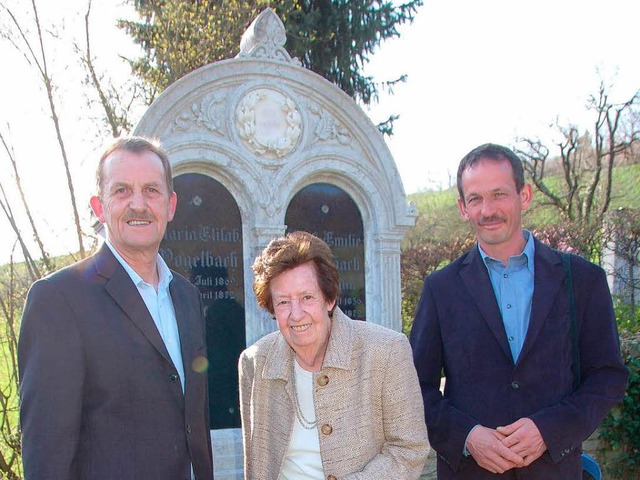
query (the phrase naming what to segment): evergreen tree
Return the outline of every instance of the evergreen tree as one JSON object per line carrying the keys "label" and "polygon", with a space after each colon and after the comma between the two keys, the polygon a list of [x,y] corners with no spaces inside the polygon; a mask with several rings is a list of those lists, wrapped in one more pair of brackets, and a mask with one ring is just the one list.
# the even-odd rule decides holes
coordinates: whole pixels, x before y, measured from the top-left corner
{"label": "evergreen tree", "polygon": [[141,18],[140,22],[120,21],[119,26],[125,29],[144,50],[144,56],[132,62],[133,69],[145,82],[149,88],[148,101],[152,101],[154,97],[172,83],[197,68],[215,61],[234,57],[239,51],[240,38],[252,20],[267,6],[271,6],[281,18],[287,31],[287,49],[293,57],[298,57],[304,66],[333,82],[348,94],[366,104],[377,99],[379,87],[370,76],[363,75],[362,68],[368,61],[368,57],[383,40],[399,36],[398,27],[413,18],[423,0],[409,0],[399,6],[388,0],[258,0],[252,1],[226,0],[132,0]]}

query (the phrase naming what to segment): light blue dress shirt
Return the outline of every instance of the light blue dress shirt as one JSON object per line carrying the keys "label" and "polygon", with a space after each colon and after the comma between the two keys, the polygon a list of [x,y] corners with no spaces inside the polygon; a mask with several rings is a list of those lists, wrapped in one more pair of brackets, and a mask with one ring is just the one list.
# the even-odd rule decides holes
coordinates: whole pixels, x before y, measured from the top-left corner
{"label": "light blue dress shirt", "polygon": [[527,240],[523,251],[520,255],[510,257],[506,266],[500,260],[493,258],[486,254],[478,244],[480,252],[490,277],[491,282],[501,314],[514,363],[516,363],[523,346],[529,325],[534,287],[534,255],[535,251],[533,237],[529,231],[523,230],[523,236]]}
{"label": "light blue dress shirt", "polygon": [[183,394],[185,389],[184,371],[178,327],[172,300],[170,295],[169,286],[173,276],[170,270],[160,255],[157,256],[157,267],[159,279],[157,293],[154,286],[144,281],[127,263],[107,239],[105,243],[128,274],[139,292],[154,322],[180,378]]}

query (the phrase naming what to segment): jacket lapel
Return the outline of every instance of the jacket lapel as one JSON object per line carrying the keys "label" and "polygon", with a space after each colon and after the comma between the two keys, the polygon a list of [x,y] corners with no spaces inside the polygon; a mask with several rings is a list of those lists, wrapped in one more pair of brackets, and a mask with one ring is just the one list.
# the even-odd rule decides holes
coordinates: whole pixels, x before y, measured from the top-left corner
{"label": "jacket lapel", "polygon": [[[187,304],[184,300],[187,294],[183,290],[177,283],[178,282],[172,280],[169,288],[175,312],[181,346],[181,354],[183,359],[187,359],[191,357],[190,353],[193,347],[191,344],[193,337],[192,326],[189,321],[189,309]],[[187,366],[185,363],[185,376],[186,374]]]}
{"label": "jacket lapel", "polygon": [[170,357],[155,324],[140,295],[128,274],[113,255],[107,246],[103,245],[95,255],[97,274],[106,279],[105,289],[119,306],[123,312],[137,327],[154,347],[168,362],[172,364]]}
{"label": "jacket lapel", "polygon": [[177,323],[180,341],[181,354],[185,379],[185,389],[184,396],[180,396],[180,402],[182,403],[187,394],[190,389],[192,369],[191,361],[195,358],[195,349],[198,347],[192,343],[198,337],[197,332],[193,331],[194,324],[191,320],[192,314],[188,304],[185,300],[190,297],[189,292],[184,291],[184,287],[176,280],[176,272],[170,284],[169,288]]}
{"label": "jacket lapel", "polygon": [[265,365],[263,371],[263,378],[267,380],[275,380],[279,379],[288,382],[290,381],[290,376],[293,371],[293,367],[294,355],[293,351],[282,335],[278,333],[273,346],[269,351],[265,360]]}
{"label": "jacket lapel", "polygon": [[530,321],[524,344],[519,358],[523,358],[531,348],[542,328],[557,297],[557,292],[564,292],[562,285],[564,278],[564,270],[561,257],[558,253],[539,241],[534,239],[535,243],[535,261],[534,265],[535,271],[534,288]]}
{"label": "jacket lapel", "polygon": [[352,326],[353,321],[343,313],[339,307],[335,307],[332,323],[331,332],[326,353],[323,364],[323,368],[328,367],[342,369],[346,370],[350,368],[351,362],[352,349],[354,344],[354,334]]}
{"label": "jacket lapel", "polygon": [[[255,411],[266,413],[272,418],[278,419],[283,422],[283,427],[288,423],[286,431],[291,432],[295,421],[294,406],[295,399],[291,377],[293,373],[294,352],[287,343],[282,335],[278,332],[274,341],[273,347],[269,348],[262,373],[262,378],[271,381],[266,383],[274,385],[277,380],[284,381],[284,394],[278,394],[276,389],[272,390],[274,402],[269,402],[270,407],[259,405],[255,405]],[[271,441],[269,447],[269,456],[277,461],[269,462],[271,471],[266,473],[263,478],[274,479],[278,477],[281,466],[281,460],[285,455],[288,441]],[[258,418],[257,422],[260,426],[268,425],[269,421],[263,422]],[[271,432],[266,438],[274,439]],[[269,389],[275,388],[270,386],[264,388]],[[275,440],[280,440],[277,435]],[[264,410],[269,407],[270,411]],[[257,385],[262,384],[258,381]]]}
{"label": "jacket lapel", "polygon": [[[188,380],[191,365],[187,363],[194,357],[197,349],[205,347],[203,343],[195,344],[199,339],[203,338],[201,333],[193,330],[196,328],[203,328],[199,322],[194,322],[193,313],[190,309],[189,303],[185,300],[191,297],[191,293],[185,290],[185,285],[176,280],[176,273],[173,272],[174,277],[169,286],[171,298],[173,303],[179,334],[181,349],[181,353],[184,364],[185,376]],[[202,308],[200,304],[198,308]]]}
{"label": "jacket lapel", "polygon": [[459,272],[462,281],[469,292],[484,319],[506,356],[510,359],[512,359],[510,348],[508,344],[506,333],[501,315],[486,267],[476,246],[470,250],[461,265]]}

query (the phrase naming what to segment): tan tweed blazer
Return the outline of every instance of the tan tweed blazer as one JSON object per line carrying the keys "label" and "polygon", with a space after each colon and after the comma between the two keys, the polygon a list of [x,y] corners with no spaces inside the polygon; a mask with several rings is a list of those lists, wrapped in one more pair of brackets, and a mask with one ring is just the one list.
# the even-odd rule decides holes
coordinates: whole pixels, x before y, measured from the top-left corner
{"label": "tan tweed blazer", "polygon": [[[314,375],[314,396],[322,461],[326,478],[332,480],[414,480],[418,478],[426,461],[429,448],[421,395],[408,341],[403,334],[369,323],[351,320],[336,308],[329,343],[322,370]],[[240,396],[245,463],[245,480],[277,480],[293,426],[295,415],[290,378],[293,372],[294,353],[278,331],[264,337],[243,352],[239,360]]]}

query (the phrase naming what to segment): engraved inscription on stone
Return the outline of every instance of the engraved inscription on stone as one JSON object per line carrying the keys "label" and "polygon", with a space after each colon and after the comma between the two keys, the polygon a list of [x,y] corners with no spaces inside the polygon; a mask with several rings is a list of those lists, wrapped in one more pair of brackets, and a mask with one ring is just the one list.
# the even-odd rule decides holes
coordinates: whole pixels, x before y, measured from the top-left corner
{"label": "engraved inscription on stone", "polygon": [[240,212],[235,200],[221,183],[205,175],[190,173],[177,176],[174,180],[174,186],[178,196],[178,204],[174,220],[168,225],[160,252],[170,268],[189,279],[200,291],[206,324],[211,429],[217,429],[240,427],[237,363],[239,355],[246,345],[245,325],[242,229]]}
{"label": "engraved inscription on stone", "polygon": [[325,241],[331,248],[335,258],[340,277],[340,294],[337,305],[350,317],[357,320],[366,320],[364,249],[364,234],[362,218],[357,206],[351,197],[338,187],[329,184],[319,183],[305,187],[293,197],[286,213],[285,222],[287,226],[287,232],[302,230],[312,233]]}
{"label": "engraved inscription on stone", "polygon": [[302,118],[295,102],[290,98],[275,90],[266,88],[260,88],[248,92],[240,101],[236,110],[236,126],[239,136],[247,148],[253,153],[259,156],[272,159],[283,157],[291,152],[296,146],[300,137],[302,128]]}

